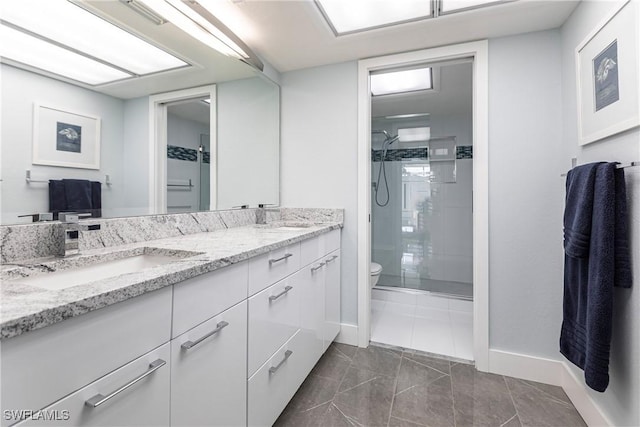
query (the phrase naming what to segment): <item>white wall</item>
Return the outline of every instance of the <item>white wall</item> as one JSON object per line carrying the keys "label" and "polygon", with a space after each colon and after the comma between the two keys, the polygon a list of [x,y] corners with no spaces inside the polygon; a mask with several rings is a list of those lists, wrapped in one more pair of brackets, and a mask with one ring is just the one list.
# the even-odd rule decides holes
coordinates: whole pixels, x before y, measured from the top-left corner
{"label": "white wall", "polygon": [[216,165],[218,175],[217,194],[217,209],[227,209],[235,206],[247,204],[255,208],[259,203],[279,205],[279,149],[278,145],[280,128],[279,88],[271,82],[257,77],[253,78],[221,83],[217,85],[217,136],[218,140],[217,153],[212,153],[212,160]]}
{"label": "white wall", "polygon": [[558,344],[561,316],[563,280],[562,223],[564,192],[564,182],[560,175],[568,166],[562,159],[561,41],[559,31],[554,30],[489,40],[489,124],[490,310],[490,348],[555,359],[559,359]]}
{"label": "white wall", "polygon": [[[612,345],[610,359],[610,385],[604,393],[598,393],[584,387],[602,410],[616,426],[640,426],[640,250],[640,167],[625,169],[630,215],[630,229],[634,278],[632,289],[615,289]],[[640,131],[637,129],[581,147],[578,144],[576,85],[574,58],[574,50],[582,41],[609,13],[616,6],[616,2],[596,2],[590,1],[581,3],[562,28],[562,59],[563,71],[562,75],[563,91],[563,152],[562,163],[566,169],[570,167],[572,157],[577,157],[579,164],[597,161],[617,161],[622,163],[640,160]],[[571,365],[579,378],[583,378],[583,373]]]}
{"label": "white wall", "polygon": [[[16,215],[43,212],[48,212],[48,185],[44,183],[27,184],[25,180],[25,170],[30,168],[33,179],[43,180],[68,178],[93,180],[104,182],[105,174],[109,174],[113,183],[112,187],[102,186],[102,215],[108,217],[120,215],[124,202],[124,191],[126,187],[123,171],[123,133],[124,121],[122,100],[33,73],[2,64],[2,182],[1,186],[3,203],[2,223],[30,222],[30,219],[18,219]],[[53,106],[65,110],[101,117],[101,163],[100,170],[95,170],[32,165],[33,116],[34,101],[46,106]]]}
{"label": "white wall", "polygon": [[150,186],[149,179],[149,159],[151,155],[149,141],[149,130],[148,126],[149,106],[148,97],[141,97],[124,101],[124,133],[123,180],[126,184],[123,206],[124,216],[143,215],[152,213],[149,201]]}
{"label": "white wall", "polygon": [[342,323],[357,324],[357,224],[357,62],[348,62],[339,64],[283,73],[282,78],[281,195],[282,207],[312,207],[345,208],[344,228],[342,232]]}

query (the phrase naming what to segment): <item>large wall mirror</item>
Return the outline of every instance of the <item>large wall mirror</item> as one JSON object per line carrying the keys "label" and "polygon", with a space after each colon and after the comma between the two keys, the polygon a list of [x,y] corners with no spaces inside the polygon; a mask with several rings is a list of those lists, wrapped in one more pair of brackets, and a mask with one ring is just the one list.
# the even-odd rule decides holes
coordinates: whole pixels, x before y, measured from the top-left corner
{"label": "large wall mirror", "polygon": [[[0,68],[2,105],[0,207],[2,224],[29,223],[31,214],[49,212],[56,196],[49,181],[76,180],[90,181],[100,198],[99,209],[93,209],[93,215],[105,218],[153,214],[228,209],[244,205],[279,205],[279,168],[280,90],[278,85],[254,66],[231,56],[223,55],[187,35],[169,22],[157,23],[131,9],[126,2],[87,0],[70,4],[123,29],[178,59],[181,65],[167,71],[133,76],[107,83],[86,82],[63,76],[58,68],[33,67],[4,56]],[[112,51],[127,51],[126,46],[116,45]]]}

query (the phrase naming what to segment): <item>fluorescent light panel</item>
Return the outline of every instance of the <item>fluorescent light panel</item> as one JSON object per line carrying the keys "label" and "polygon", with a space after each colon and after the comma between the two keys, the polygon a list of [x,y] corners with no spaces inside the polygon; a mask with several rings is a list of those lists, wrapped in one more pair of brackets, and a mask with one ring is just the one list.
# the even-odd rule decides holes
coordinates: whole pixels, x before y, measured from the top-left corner
{"label": "fluorescent light panel", "polygon": [[469,9],[496,3],[502,3],[505,1],[493,0],[440,0],[440,11],[443,13],[451,12],[464,9]]}
{"label": "fluorescent light panel", "polygon": [[248,58],[248,55],[233,42],[230,43],[233,47],[221,40],[218,36],[221,32],[212,24],[180,0],[138,0],[156,13],[160,15],[195,39],[228,56],[239,58]]}
{"label": "fluorescent light panel", "polygon": [[393,115],[383,117],[386,119],[402,119],[409,118],[426,117],[430,116],[430,113],[411,113],[413,114],[409,114]]}
{"label": "fluorescent light panel", "polygon": [[375,74],[371,74],[371,93],[375,96],[415,91],[432,89],[432,81],[431,68],[416,69]]}
{"label": "fluorescent light panel", "polygon": [[3,0],[3,20],[49,39],[138,75],[143,75],[186,66],[187,63],[97,16],[65,0]]}
{"label": "fluorescent light panel", "polygon": [[349,0],[316,0],[335,31],[340,34],[358,31],[420,19],[431,17],[431,0]]}
{"label": "fluorescent light panel", "polygon": [[4,25],[0,25],[0,40],[4,40],[0,45],[0,56],[46,71],[91,85],[101,84],[131,77],[130,74],[80,55]]}
{"label": "fluorescent light panel", "polygon": [[430,139],[430,127],[416,127],[414,128],[399,128],[398,130],[399,142],[409,142],[426,141]]}

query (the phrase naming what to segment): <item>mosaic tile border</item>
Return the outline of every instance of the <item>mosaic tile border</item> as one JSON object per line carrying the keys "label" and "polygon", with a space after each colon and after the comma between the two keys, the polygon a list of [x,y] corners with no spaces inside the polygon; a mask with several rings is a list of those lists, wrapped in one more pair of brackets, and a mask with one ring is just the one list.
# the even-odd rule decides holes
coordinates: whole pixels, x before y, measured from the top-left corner
{"label": "mosaic tile border", "polygon": [[[194,149],[171,145],[167,145],[167,158],[170,159],[198,162],[198,150]],[[209,164],[211,156],[209,151],[204,151],[203,156],[203,163]]]}
{"label": "mosaic tile border", "polygon": [[198,159],[198,154],[197,150],[178,146],[171,145],[167,145],[167,158],[170,159],[182,160],[196,162]]}
{"label": "mosaic tile border", "polygon": [[[428,150],[425,146],[420,148],[415,148],[393,149],[387,150],[385,161],[400,161],[408,159],[419,159],[428,160]],[[456,149],[456,159],[473,159],[473,146],[458,146]],[[372,162],[379,162],[382,157],[382,150],[372,150]]]}

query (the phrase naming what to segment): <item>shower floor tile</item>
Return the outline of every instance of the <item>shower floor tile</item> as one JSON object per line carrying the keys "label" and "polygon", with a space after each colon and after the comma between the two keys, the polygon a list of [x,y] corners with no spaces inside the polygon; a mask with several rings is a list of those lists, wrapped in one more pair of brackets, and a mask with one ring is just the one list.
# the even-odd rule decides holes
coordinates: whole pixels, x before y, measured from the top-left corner
{"label": "shower floor tile", "polygon": [[371,341],[373,342],[422,351],[465,360],[473,360],[473,301],[458,300],[425,294],[410,294],[375,290],[373,294],[371,320]]}

